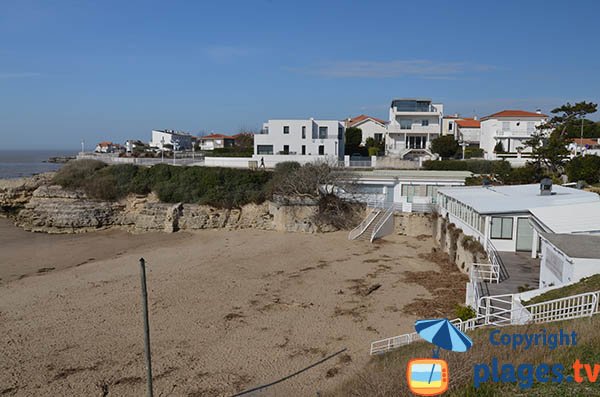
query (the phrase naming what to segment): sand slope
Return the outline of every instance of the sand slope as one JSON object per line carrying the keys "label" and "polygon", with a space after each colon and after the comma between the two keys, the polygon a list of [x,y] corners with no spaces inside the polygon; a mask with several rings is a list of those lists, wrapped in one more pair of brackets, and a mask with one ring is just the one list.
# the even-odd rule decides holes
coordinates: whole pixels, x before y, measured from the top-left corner
{"label": "sand slope", "polygon": [[[431,240],[394,236],[378,246],[362,241],[348,241],[346,232],[319,235],[291,234],[250,230],[236,231],[212,230],[193,234],[163,235],[164,241],[148,235],[149,244],[134,243],[132,251],[78,266],[6,282],[0,288],[0,395],[48,395],[101,396],[106,391],[112,396],[145,395],[142,323],[139,286],[138,259],[141,254],[147,259],[153,358],[156,396],[222,396],[277,379],[317,361],[325,355],[347,347],[347,353],[279,385],[260,395],[311,396],[336,384],[367,361],[369,341],[410,331],[415,318],[402,313],[402,307],[417,297],[430,297],[424,287],[403,282],[403,272],[437,270],[438,266],[419,258],[418,253],[431,251]],[[117,234],[112,238],[110,233],[102,243],[94,235],[77,236],[79,248],[86,247],[86,237],[107,246],[140,237]],[[73,242],[67,239],[53,244],[54,251]],[[366,290],[375,283],[381,284],[380,288],[365,297]],[[23,251],[46,249],[32,244]],[[19,254],[16,245],[12,256]]]}

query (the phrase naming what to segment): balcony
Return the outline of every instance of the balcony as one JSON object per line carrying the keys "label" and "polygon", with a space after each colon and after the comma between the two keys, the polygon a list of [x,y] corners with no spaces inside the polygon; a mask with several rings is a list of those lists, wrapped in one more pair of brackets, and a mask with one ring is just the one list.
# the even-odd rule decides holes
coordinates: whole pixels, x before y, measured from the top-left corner
{"label": "balcony", "polygon": [[503,130],[499,129],[495,131],[494,138],[502,139],[505,138],[530,138],[531,136],[535,131],[536,130],[528,130],[524,129],[520,130]]}
{"label": "balcony", "polygon": [[396,124],[388,124],[387,129],[388,133],[399,134],[439,134],[439,124],[434,124],[427,126],[414,125],[409,129],[403,129],[400,125]]}

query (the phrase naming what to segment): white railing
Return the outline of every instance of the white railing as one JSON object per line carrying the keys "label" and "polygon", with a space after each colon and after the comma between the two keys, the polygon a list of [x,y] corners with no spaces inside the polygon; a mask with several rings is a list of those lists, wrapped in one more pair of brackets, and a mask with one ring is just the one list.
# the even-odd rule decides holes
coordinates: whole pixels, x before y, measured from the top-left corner
{"label": "white railing", "polygon": [[[484,313],[474,318],[464,321],[457,319],[451,321],[457,328],[463,332],[486,326],[498,326],[519,325],[535,323],[544,323],[576,319],[586,317],[590,317],[599,312],[600,291],[594,291],[525,306],[513,304],[514,295],[503,295],[480,298],[486,301]],[[398,347],[406,345],[421,339],[415,332],[371,342],[370,354],[380,354]],[[509,308],[502,307],[503,304],[510,304]]]}
{"label": "white railing", "polygon": [[371,242],[373,242],[377,236],[377,234],[379,231],[385,224],[393,215],[397,208],[397,205],[394,203],[389,203],[387,206],[385,213],[383,215],[375,225],[372,232],[370,239]]}
{"label": "white railing", "polygon": [[470,267],[470,279],[473,281],[493,283],[499,283],[500,275],[500,269],[498,264],[490,263],[492,264],[478,263],[473,263]]}
{"label": "white railing", "polygon": [[353,240],[359,237],[371,224],[375,220],[382,210],[383,209],[377,208],[373,208],[371,212],[367,216],[360,224],[349,233],[348,239]]}

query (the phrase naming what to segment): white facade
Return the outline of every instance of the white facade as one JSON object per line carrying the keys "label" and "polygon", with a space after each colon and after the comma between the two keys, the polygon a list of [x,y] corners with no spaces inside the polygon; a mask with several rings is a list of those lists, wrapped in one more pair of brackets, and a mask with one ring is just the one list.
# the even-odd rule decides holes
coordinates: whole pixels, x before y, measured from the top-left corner
{"label": "white facade", "polygon": [[441,135],[452,135],[456,137],[456,127],[455,122],[461,118],[457,115],[453,115],[455,116],[445,116],[443,117],[442,122]]}
{"label": "white facade", "polygon": [[579,281],[583,278],[600,273],[600,236],[553,234],[542,234],[541,239],[540,278],[539,287],[542,288],[572,283]]}
{"label": "white facade", "polygon": [[150,146],[160,148],[158,149],[163,150],[163,145],[172,145],[175,150],[192,150],[192,136],[189,134],[181,132],[177,132],[172,130],[152,130],[152,139],[150,142]]}
{"label": "white facade", "polygon": [[351,119],[347,122],[346,127],[353,127],[360,128],[362,132],[362,138],[361,145],[365,146],[367,138],[371,138],[378,142],[379,142],[385,138],[387,130],[386,126],[384,121],[368,116],[362,115]]}
{"label": "white facade", "polygon": [[597,194],[580,190],[558,186],[553,186],[553,195],[540,195],[540,187],[536,184],[526,185],[475,187],[466,187],[458,189],[439,189],[437,202],[439,206],[440,215],[446,217],[466,234],[476,238],[485,246],[489,240],[498,251],[507,251],[511,252],[522,251],[530,252],[537,251],[537,233],[531,224],[532,210],[543,207],[560,209],[567,205],[573,206],[588,203],[600,203],[600,198]]}
{"label": "white facade", "polygon": [[431,156],[433,154],[429,151],[431,140],[440,136],[443,117],[443,104],[432,104],[430,99],[397,99],[392,101],[389,111],[389,122],[387,127],[386,148],[386,154],[392,156],[397,156],[402,158]]}
{"label": "white facade", "polygon": [[344,136],[345,130],[344,123],[336,120],[316,120],[311,118],[304,120],[270,120],[264,124],[261,133],[254,135],[254,156],[279,155],[324,156],[337,160],[343,159],[344,149]]}
{"label": "white facade", "polygon": [[499,158],[498,154],[494,153],[494,149],[497,143],[501,142],[503,146],[503,151],[514,156],[521,153],[531,153],[531,148],[524,143],[536,132],[536,128],[547,120],[547,116],[543,114],[523,111],[511,110],[507,110],[482,118],[481,123],[481,131],[480,146],[484,151],[484,157],[491,160]]}

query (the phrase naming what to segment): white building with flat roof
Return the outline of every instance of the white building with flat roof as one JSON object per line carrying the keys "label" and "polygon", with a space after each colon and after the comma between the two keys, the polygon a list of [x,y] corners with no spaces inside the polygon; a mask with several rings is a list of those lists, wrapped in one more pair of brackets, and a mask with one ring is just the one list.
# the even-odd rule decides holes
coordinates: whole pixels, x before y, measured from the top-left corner
{"label": "white building with flat roof", "polygon": [[581,280],[582,278],[591,276],[600,273],[600,235],[565,234],[543,233],[540,235],[541,241],[541,251],[539,288],[543,288],[573,283]]}
{"label": "white building with flat roof", "polygon": [[302,120],[280,119],[273,119],[264,124],[260,133],[254,135],[254,156],[274,155],[319,156],[326,156],[336,160],[343,160],[344,150],[344,137],[345,127],[343,122],[335,120],[316,120],[311,118]]}
{"label": "white building with flat roof", "polygon": [[507,251],[511,252],[522,251],[537,251],[538,238],[534,238],[534,230],[531,222],[532,210],[542,208],[553,209],[557,212],[569,206],[576,206],[589,203],[600,203],[600,196],[596,193],[560,186],[554,186],[543,195],[539,184],[528,185],[494,186],[485,186],[439,189],[437,201],[441,216],[446,217],[466,234],[475,237],[486,247],[490,241],[498,251]]}
{"label": "white building with flat roof", "polygon": [[[494,160],[500,158],[505,158],[509,161],[514,158],[520,158],[522,154],[531,153],[531,148],[527,146],[525,142],[535,133],[538,126],[544,123],[548,117],[540,111],[532,112],[520,110],[503,110],[503,111],[481,118],[481,129],[480,146],[484,151],[484,158]],[[497,144],[502,144],[502,150],[495,152]]]}
{"label": "white building with flat roof", "polygon": [[163,150],[165,145],[170,145],[175,150],[179,151],[188,150],[192,150],[192,135],[181,131],[176,131],[166,129],[168,130],[152,130],[152,138],[150,142],[150,146]]}
{"label": "white building with flat roof", "polygon": [[433,104],[430,99],[416,98],[406,98],[392,100],[389,111],[389,120],[387,128],[386,147],[386,154],[392,156],[409,159],[429,156],[433,155],[430,150],[430,144],[432,140],[440,136],[443,117],[443,104]]}

